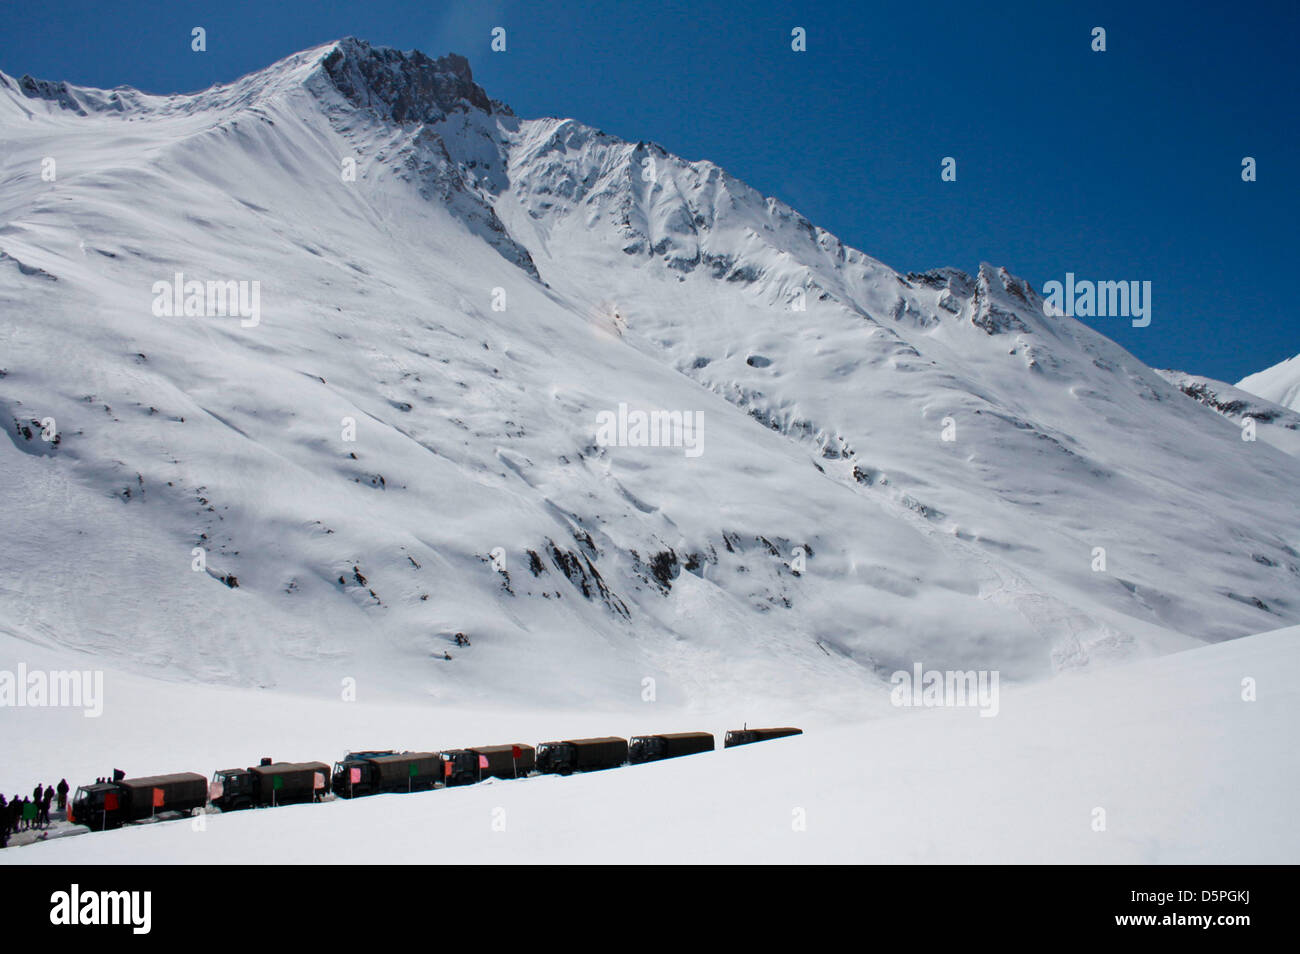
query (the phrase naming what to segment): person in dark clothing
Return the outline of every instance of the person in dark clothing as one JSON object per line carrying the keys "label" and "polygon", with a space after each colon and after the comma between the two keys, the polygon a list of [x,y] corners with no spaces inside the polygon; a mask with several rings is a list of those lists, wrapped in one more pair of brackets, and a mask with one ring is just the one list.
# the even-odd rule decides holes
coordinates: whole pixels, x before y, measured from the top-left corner
{"label": "person in dark clothing", "polygon": [[51,825],[50,812],[51,806],[54,800],[55,792],[53,786],[47,786],[44,793],[41,803],[40,814],[41,827],[47,828]]}
{"label": "person in dark clothing", "polygon": [[28,796],[24,796],[22,804],[22,815],[23,829],[27,830],[32,827],[36,817],[35,806]]}
{"label": "person in dark clothing", "polygon": [[8,819],[11,832],[16,833],[19,831],[21,820],[21,802],[19,797],[16,793],[10,801]]}
{"label": "person in dark clothing", "polygon": [[57,807],[60,812],[65,812],[67,805],[67,797],[69,790],[69,786],[66,779],[62,779],[56,788],[57,798]]}

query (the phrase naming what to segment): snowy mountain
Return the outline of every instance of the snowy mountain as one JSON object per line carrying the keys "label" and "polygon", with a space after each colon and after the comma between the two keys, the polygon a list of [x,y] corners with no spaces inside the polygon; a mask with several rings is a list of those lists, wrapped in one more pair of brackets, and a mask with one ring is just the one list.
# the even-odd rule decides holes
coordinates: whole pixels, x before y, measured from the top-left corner
{"label": "snowy mountain", "polygon": [[[1001,267],[899,274],[715,167],[563,119],[521,119],[475,84],[465,59],[399,52],[348,39],[298,54],[235,83],[170,97],[0,77],[0,487],[0,628],[15,638],[174,678],[330,695],[354,678],[360,695],[601,705],[648,697],[685,706],[750,701],[768,711],[858,711],[897,668],[999,669],[1011,681],[1116,658],[1160,653],[1300,622],[1300,461],[1189,396],[1108,339],[1069,317],[1046,317],[1039,293]],[[638,414],[678,413],[664,446],[639,446]]]}
{"label": "snowy mountain", "polygon": [[1248,376],[1239,381],[1236,386],[1243,390],[1295,411],[1300,411],[1300,354],[1264,370]]}

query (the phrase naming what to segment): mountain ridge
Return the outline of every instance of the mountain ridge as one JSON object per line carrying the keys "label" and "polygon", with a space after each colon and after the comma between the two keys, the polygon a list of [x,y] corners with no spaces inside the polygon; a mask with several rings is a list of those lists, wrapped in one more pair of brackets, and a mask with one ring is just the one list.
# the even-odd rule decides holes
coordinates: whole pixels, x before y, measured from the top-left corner
{"label": "mountain ridge", "polygon": [[[116,134],[133,101],[41,86],[42,115],[16,82],[0,76],[0,123],[14,147],[0,180],[0,302],[10,317],[0,328],[4,479],[56,512],[57,539],[87,538],[96,571],[82,579],[9,524],[5,557],[23,570],[0,587],[15,632],[87,647],[198,680],[317,688],[350,668],[408,692],[474,696],[636,692],[646,676],[679,702],[719,693],[778,695],[847,707],[908,661],[1003,670],[1011,680],[1253,632],[1300,619],[1300,516],[1285,502],[1296,460],[1264,443],[1245,447],[1236,428],[1086,324],[1045,314],[1039,293],[1003,268],[898,273],[722,171],[564,119],[520,119],[474,84],[467,60],[390,52],[349,39],[311,49],[214,91],[142,101],[129,138]],[[260,279],[265,309],[257,329],[216,320],[160,321],[148,312],[150,286],[174,275]],[[622,405],[703,413],[705,454],[696,462],[669,448],[601,447],[593,437],[597,413]],[[48,415],[61,422],[57,447],[31,428]],[[192,548],[207,547],[212,574],[190,571]],[[57,182],[39,178],[44,155],[60,156]],[[342,419],[355,421],[357,442],[338,438]],[[155,607],[151,579],[175,606]]]}

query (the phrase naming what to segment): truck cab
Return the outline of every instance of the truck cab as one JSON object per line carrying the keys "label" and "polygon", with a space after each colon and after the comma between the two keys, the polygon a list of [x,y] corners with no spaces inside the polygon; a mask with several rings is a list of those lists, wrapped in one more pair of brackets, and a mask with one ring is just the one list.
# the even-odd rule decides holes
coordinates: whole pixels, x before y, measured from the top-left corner
{"label": "truck cab", "polygon": [[121,795],[118,790],[118,786],[112,783],[97,783],[90,785],[78,786],[68,810],[68,821],[77,824],[85,825],[93,830],[97,829],[118,827],[121,823]]}
{"label": "truck cab", "polygon": [[477,783],[481,777],[480,763],[478,754],[469,750],[453,750],[440,753],[443,763],[443,783],[447,786],[456,786]]}
{"label": "truck cab", "polygon": [[252,772],[244,767],[215,771],[212,782],[221,786],[221,795],[212,799],[212,805],[223,812],[253,808],[255,795],[255,780]]}
{"label": "truck cab", "polygon": [[333,764],[330,787],[335,795],[342,798],[360,797],[379,793],[383,788],[382,772],[373,760],[399,754],[393,750],[350,751],[343,759]]}
{"label": "truck cab", "polygon": [[659,736],[640,736],[631,738],[629,745],[629,759],[632,764],[638,764],[665,759],[668,754],[668,746],[666,740]]}
{"label": "truck cab", "polygon": [[536,752],[536,769],[543,774],[554,774],[567,775],[572,773],[576,765],[577,757],[576,748],[571,742],[546,742],[538,745]]}

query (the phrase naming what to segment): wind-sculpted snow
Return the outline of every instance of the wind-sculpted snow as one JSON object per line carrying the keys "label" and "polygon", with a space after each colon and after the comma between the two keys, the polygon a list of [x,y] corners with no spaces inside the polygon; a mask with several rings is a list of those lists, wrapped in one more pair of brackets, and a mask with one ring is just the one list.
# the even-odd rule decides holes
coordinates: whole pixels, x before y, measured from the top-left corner
{"label": "wind-sculpted snow", "polygon": [[[1010,680],[1269,629],[1300,620],[1296,460],[1194,400],[1106,338],[1070,318],[1045,316],[1039,293],[999,267],[899,274],[704,161],[693,162],[562,119],[521,120],[477,87],[463,58],[401,54],[349,40],[305,52],[233,84],[186,96],[105,93],[0,79],[0,356],[1,606],[21,638],[118,657],[123,665],[211,682],[333,691],[347,677],[373,691],[454,699],[627,700],[793,699],[846,711],[897,668],[999,669]],[[158,315],[156,286],[259,282],[259,315]],[[694,442],[598,438],[601,415],[700,422]]]}

